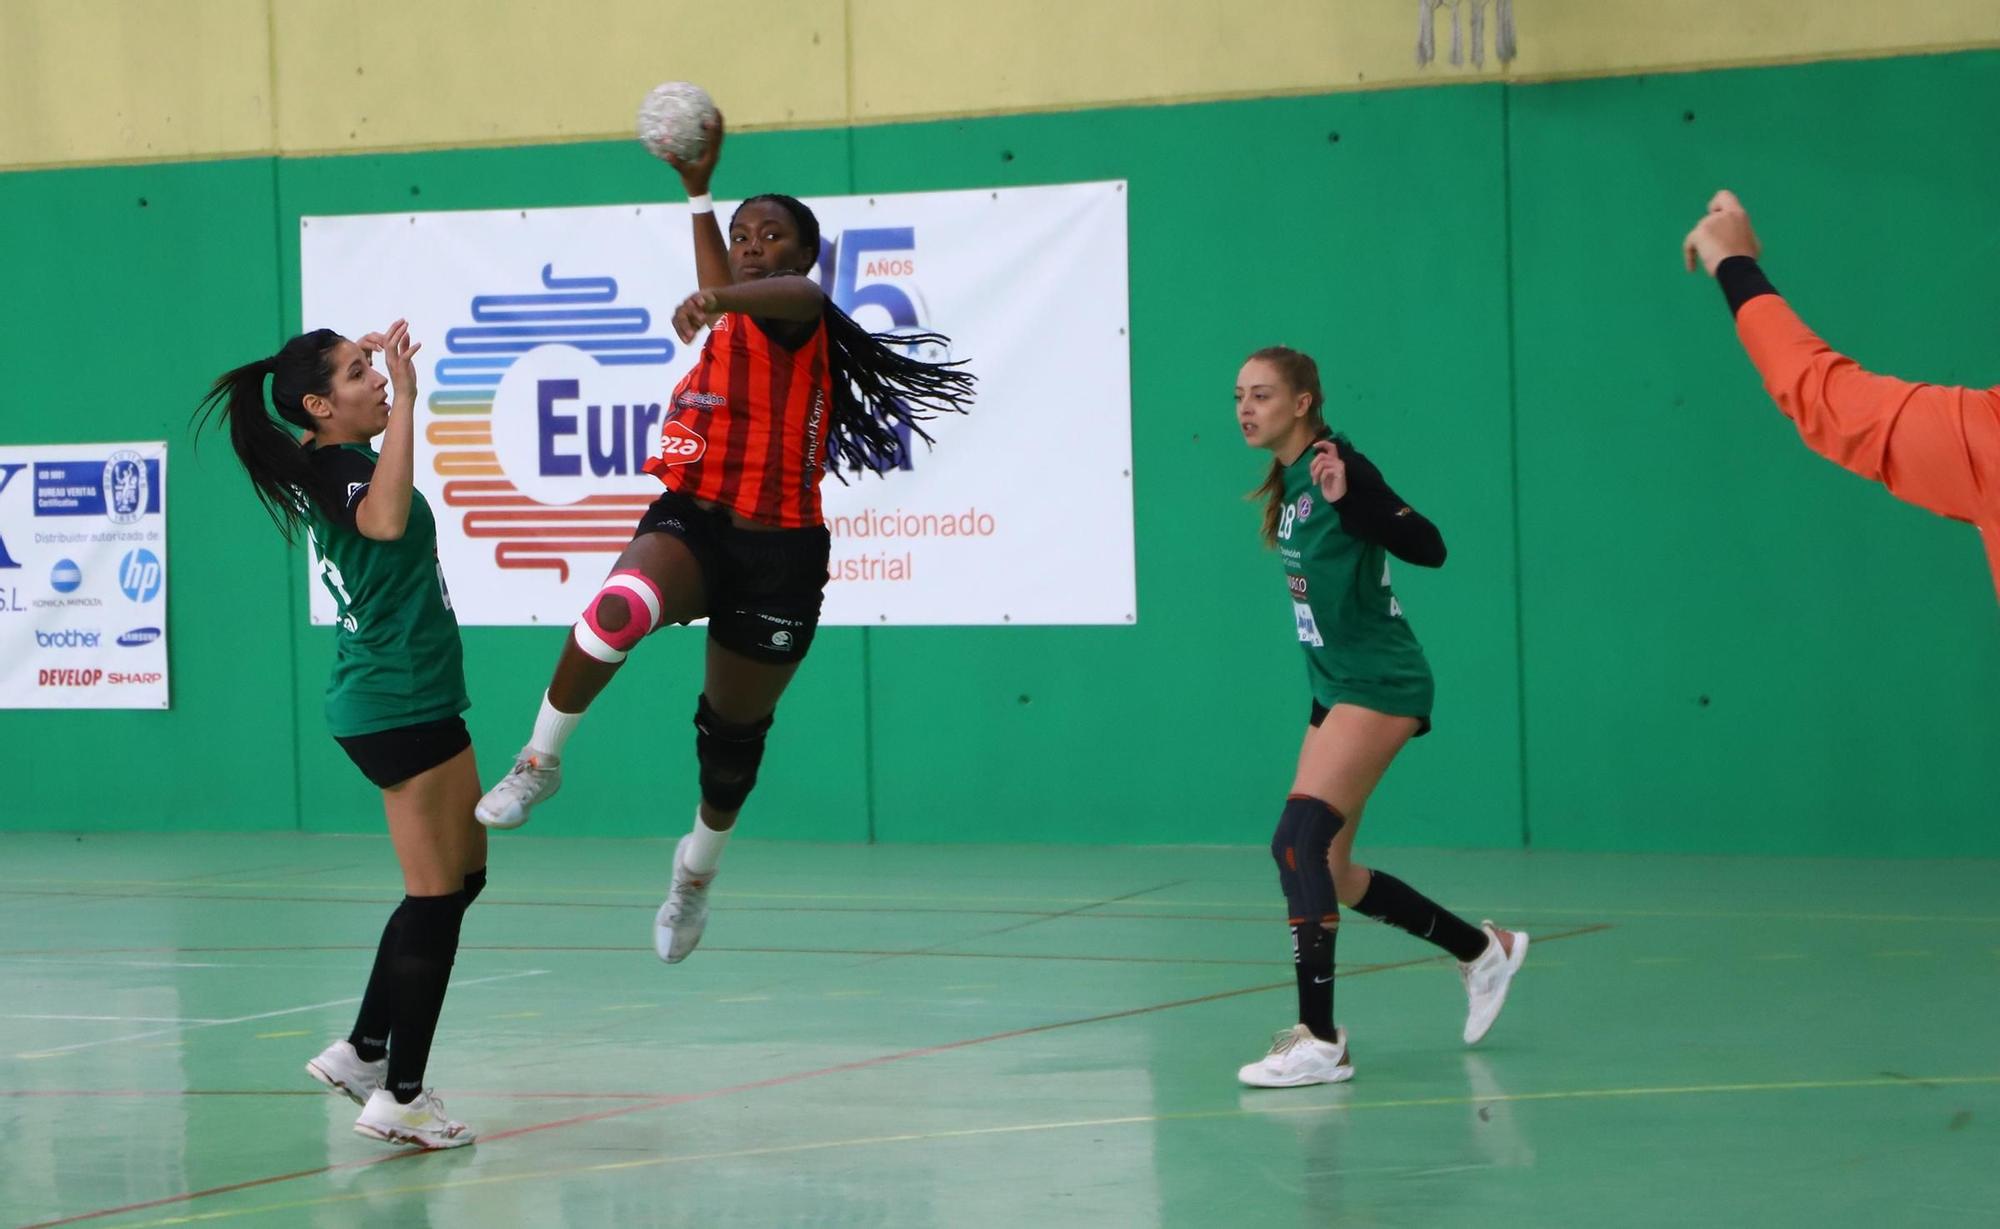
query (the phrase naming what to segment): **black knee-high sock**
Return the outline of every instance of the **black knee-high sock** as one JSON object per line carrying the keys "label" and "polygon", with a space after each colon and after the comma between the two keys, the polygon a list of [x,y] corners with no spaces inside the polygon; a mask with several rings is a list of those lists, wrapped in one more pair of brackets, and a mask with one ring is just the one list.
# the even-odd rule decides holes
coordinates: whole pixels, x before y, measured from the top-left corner
{"label": "black knee-high sock", "polygon": [[[399,923],[403,915],[399,907],[385,925],[374,964],[353,1029],[348,1039],[358,1057],[367,1062],[379,1061],[386,1055],[392,1022],[393,985],[389,973],[390,962],[399,940]],[[487,878],[485,868],[466,874],[462,891],[465,907],[469,908],[486,886]]]}
{"label": "black knee-high sock", "polygon": [[391,1038],[387,1086],[399,1102],[408,1103],[421,1093],[424,1073],[454,960],[466,902],[464,891],[433,897],[405,897],[398,911],[404,914],[399,943],[389,964],[393,990]]}
{"label": "black knee-high sock", "polygon": [[1318,918],[1292,924],[1299,1013],[1299,1020],[1319,1039],[1330,1042],[1336,1039],[1333,1019],[1333,985],[1335,941],[1337,930],[1324,927]]}
{"label": "black knee-high sock", "polygon": [[1488,940],[1486,934],[1395,877],[1379,870],[1372,870],[1368,886],[1353,907],[1364,915],[1385,922],[1444,949],[1462,963],[1472,962],[1485,950]]}
{"label": "black knee-high sock", "polygon": [[393,986],[389,971],[393,956],[400,942],[400,932],[404,913],[400,906],[391,915],[383,930],[377,953],[349,1041],[364,1062],[380,1061],[386,1054],[392,1019]]}

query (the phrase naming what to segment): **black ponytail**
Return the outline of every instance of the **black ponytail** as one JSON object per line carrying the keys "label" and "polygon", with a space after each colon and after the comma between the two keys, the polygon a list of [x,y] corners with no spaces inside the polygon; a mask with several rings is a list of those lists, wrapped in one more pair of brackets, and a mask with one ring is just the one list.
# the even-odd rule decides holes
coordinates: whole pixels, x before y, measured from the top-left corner
{"label": "black ponytail", "polygon": [[[941,413],[966,413],[977,378],[962,368],[965,361],[934,363],[915,358],[908,352],[923,346],[949,347],[949,337],[931,331],[872,334],[827,298],[823,309],[834,403],[827,435],[827,456],[838,478],[847,466],[882,473],[903,466],[908,436],[934,442],[921,424]],[[820,245],[820,229],[815,215],[800,200],[781,194],[762,194],[742,203],[773,202],[792,216],[802,244],[817,261]]]}
{"label": "black ponytail", "polygon": [[197,433],[219,412],[226,425],[232,447],[249,477],[255,494],[289,543],[307,522],[307,499],[325,502],[299,440],[272,417],[264,398],[264,381],[272,379],[272,403],[280,419],[308,432],[315,424],[303,405],[305,395],[329,395],[332,382],[331,351],[341,339],[338,333],[322,329],[290,339],[275,356],[240,366],[218,377],[195,411]]}

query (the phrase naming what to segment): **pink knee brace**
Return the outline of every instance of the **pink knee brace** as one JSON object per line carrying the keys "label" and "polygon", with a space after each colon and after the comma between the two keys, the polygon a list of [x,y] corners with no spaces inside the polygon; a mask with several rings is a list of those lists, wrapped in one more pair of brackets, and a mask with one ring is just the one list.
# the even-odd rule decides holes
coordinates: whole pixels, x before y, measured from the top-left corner
{"label": "pink knee brace", "polygon": [[[572,630],[578,646],[595,659],[610,664],[622,662],[633,648],[661,622],[663,599],[656,585],[642,573],[635,570],[620,570],[610,575]],[[606,628],[600,620],[599,612],[606,598],[615,596],[631,612],[623,626],[614,631]]]}

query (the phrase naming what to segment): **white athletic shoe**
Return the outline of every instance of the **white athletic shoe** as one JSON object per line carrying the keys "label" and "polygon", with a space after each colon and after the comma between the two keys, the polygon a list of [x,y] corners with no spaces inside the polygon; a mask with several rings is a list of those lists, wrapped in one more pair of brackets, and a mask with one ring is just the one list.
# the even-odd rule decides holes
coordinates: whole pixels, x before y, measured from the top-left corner
{"label": "white athletic shoe", "polygon": [[1242,1067],[1237,1074],[1240,1082],[1251,1087],[1274,1088],[1344,1082],[1353,1078],[1354,1070],[1348,1059],[1346,1030],[1337,1028],[1335,1041],[1330,1043],[1315,1037],[1304,1024],[1276,1033],[1270,1051],[1260,1061]]}
{"label": "white athletic shoe", "polygon": [[654,945],[659,959],[671,964],[684,960],[697,946],[704,930],[708,913],[708,890],[716,872],[698,877],[684,868],[682,857],[686,845],[692,838],[692,834],[682,837],[676,847],[672,884],[669,895],[657,913],[654,926]]}
{"label": "white athletic shoe", "polygon": [[446,1149],[469,1145],[475,1141],[475,1134],[466,1124],[449,1119],[434,1090],[426,1089],[407,1105],[398,1103],[388,1089],[378,1089],[370,1096],[354,1126],[355,1133],[389,1143],[411,1145],[427,1149]]}
{"label": "white athletic shoe", "polygon": [[388,1061],[386,1057],[373,1062],[361,1060],[352,1044],[344,1039],[333,1043],[304,1066],[307,1074],[330,1089],[343,1094],[359,1105],[365,1105],[372,1094],[385,1086]]}
{"label": "white athletic shoe", "polygon": [[524,747],[507,775],[483,796],[475,807],[475,818],[488,828],[511,829],[526,823],[531,808],[555,794],[561,786],[561,766],[559,757],[538,754],[530,747]]}
{"label": "white athletic shoe", "polygon": [[1499,937],[1502,932],[1490,921],[1482,921],[1482,927],[1489,937],[1487,948],[1475,961],[1459,966],[1468,996],[1468,1014],[1463,1036],[1466,1045],[1475,1044],[1483,1038],[1495,1022],[1504,1004],[1512,978],[1521,968],[1529,947],[1529,935],[1524,932],[1508,932],[1512,942],[1512,954],[1503,950]]}

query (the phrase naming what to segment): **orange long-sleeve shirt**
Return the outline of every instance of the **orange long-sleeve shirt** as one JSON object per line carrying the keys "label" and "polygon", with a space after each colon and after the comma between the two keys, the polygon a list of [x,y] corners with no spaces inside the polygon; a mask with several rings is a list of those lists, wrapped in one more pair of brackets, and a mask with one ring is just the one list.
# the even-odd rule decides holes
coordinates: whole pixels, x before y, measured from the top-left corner
{"label": "orange long-sleeve shirt", "polygon": [[2000,388],[1981,390],[1908,382],[1866,371],[1815,335],[1780,296],[1766,292],[1743,303],[1736,316],[1737,333],[1769,392],[1810,448],[1850,471],[1880,483],[1901,500],[1979,527],[2000,593]]}

